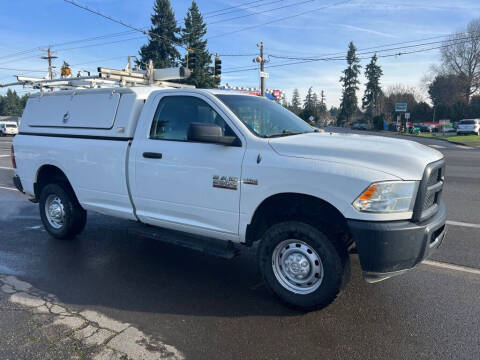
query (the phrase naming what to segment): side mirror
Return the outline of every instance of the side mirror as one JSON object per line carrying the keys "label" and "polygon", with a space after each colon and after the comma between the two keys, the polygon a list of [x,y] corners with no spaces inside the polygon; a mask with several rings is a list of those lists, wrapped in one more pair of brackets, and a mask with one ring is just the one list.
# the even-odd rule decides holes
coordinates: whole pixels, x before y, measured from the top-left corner
{"label": "side mirror", "polygon": [[215,124],[209,123],[202,123],[194,122],[189,124],[187,135],[187,140],[192,141],[208,143],[220,144],[230,146],[241,146],[240,140],[235,136],[223,136],[221,127]]}

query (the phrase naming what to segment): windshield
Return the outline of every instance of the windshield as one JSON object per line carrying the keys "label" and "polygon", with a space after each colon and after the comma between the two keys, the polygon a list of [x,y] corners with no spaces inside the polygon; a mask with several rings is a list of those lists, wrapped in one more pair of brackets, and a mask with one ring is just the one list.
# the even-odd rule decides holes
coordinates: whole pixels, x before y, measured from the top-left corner
{"label": "windshield", "polygon": [[252,132],[258,136],[267,138],[270,137],[294,135],[301,133],[312,132],[315,130],[304,121],[288,110],[279,104],[261,97],[252,96],[230,95],[216,95]]}
{"label": "windshield", "polygon": [[475,124],[475,121],[473,120],[464,120],[460,121],[460,124],[465,125],[470,125]]}
{"label": "windshield", "polygon": [[14,124],[7,124],[6,127],[11,128],[15,128],[18,127]]}

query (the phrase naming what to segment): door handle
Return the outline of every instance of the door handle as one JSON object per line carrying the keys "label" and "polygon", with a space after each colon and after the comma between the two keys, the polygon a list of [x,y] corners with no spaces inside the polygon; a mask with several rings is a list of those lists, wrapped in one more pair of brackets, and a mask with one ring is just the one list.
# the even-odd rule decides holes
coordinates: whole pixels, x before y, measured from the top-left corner
{"label": "door handle", "polygon": [[162,159],[162,153],[150,152],[144,152],[143,155],[144,158],[157,159]]}

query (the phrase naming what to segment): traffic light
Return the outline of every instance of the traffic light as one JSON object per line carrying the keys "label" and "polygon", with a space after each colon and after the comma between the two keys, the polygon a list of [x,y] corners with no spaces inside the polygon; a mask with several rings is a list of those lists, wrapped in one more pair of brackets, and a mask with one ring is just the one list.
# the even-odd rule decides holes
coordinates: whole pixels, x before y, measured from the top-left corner
{"label": "traffic light", "polygon": [[216,76],[220,76],[221,74],[221,59],[217,56],[216,55],[214,62],[214,75]]}
{"label": "traffic light", "polygon": [[193,72],[196,66],[196,55],[193,49],[188,49],[187,58],[187,68],[190,69],[191,72]]}

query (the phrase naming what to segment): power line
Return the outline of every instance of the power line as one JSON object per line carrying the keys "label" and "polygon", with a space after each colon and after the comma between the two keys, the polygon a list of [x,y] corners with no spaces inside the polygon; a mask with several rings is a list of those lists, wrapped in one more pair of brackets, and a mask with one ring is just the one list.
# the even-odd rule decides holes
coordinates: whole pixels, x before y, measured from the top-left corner
{"label": "power line", "polygon": [[46,72],[48,71],[42,70],[25,69],[8,68],[0,67],[0,70],[13,71],[30,72]]}
{"label": "power line", "polygon": [[[423,41],[431,40],[435,39],[449,37],[453,35],[451,34],[447,35],[440,35],[432,37],[425,38],[413,40],[399,42],[380,45],[378,45],[361,49],[357,51],[362,51],[374,49],[380,49],[385,47],[399,45],[406,44]],[[325,53],[313,55],[306,55],[302,57],[306,58],[312,58],[330,56],[341,55],[345,54],[345,51],[338,51],[340,52],[329,53]],[[278,50],[272,49],[272,51],[285,52],[284,50]],[[460,34],[462,33],[458,33],[456,34]]]}
{"label": "power line", "polygon": [[[383,49],[378,49],[371,51],[367,51],[361,50],[356,53],[358,55],[364,55],[385,52],[390,51],[407,49],[422,46],[432,45],[441,43],[445,46],[450,46],[449,42],[455,42],[463,40],[467,40],[472,38],[468,36],[466,37],[453,39],[422,43],[411,45],[391,48]],[[318,59],[325,60],[325,57],[297,57],[274,55],[269,55],[270,57],[277,58],[295,60],[314,60]],[[347,52],[337,53],[337,54],[341,54],[344,56],[340,57],[326,58],[329,60],[344,60]],[[374,46],[369,49],[375,48]]]}
{"label": "power line", "polygon": [[272,23],[290,19],[296,17],[304,15],[313,12],[318,11],[337,6],[345,4],[350,2],[354,0],[345,0],[341,1],[320,7],[320,8],[313,9],[288,16],[280,18],[274,19],[270,21],[260,24],[249,26],[229,32],[212,36],[207,39],[210,39],[230,35],[248,30],[262,26],[268,25]]}
{"label": "power line", "polygon": [[128,57],[125,55],[121,56],[119,56],[108,58],[103,59],[99,59],[91,61],[80,63],[74,64],[70,66],[73,67],[77,67],[83,65],[85,65],[93,63],[98,63],[106,61],[114,60],[124,58],[126,59]]}
{"label": "power line", "polygon": [[59,48],[56,50],[61,51],[66,51],[80,49],[84,48],[100,46],[113,44],[116,43],[134,40],[142,39],[145,37],[143,36],[138,36],[136,37],[130,38],[113,41],[100,43],[94,44],[85,45],[76,47],[66,48]]}
{"label": "power line", "polygon": [[[399,57],[399,56],[436,50],[444,48],[458,44],[467,42],[471,37],[466,40],[460,41],[457,42],[439,46],[422,49],[413,50],[405,52],[394,53],[392,54],[378,55],[377,58]],[[268,68],[280,67],[320,61],[334,61],[339,60],[343,61],[346,59],[343,57],[341,58],[324,58],[308,59],[301,61],[283,63],[265,66]],[[252,68],[247,68],[239,70],[224,71],[223,73],[231,73],[258,70],[258,67],[250,67]],[[358,58],[361,60],[369,59],[369,57]]]}
{"label": "power line", "polygon": [[151,32],[146,31],[141,28],[135,27],[126,23],[121,20],[116,19],[108,15],[106,15],[96,10],[92,9],[73,0],[63,0],[63,1],[71,4],[79,8],[89,12],[126,27],[146,35],[168,41],[178,46],[188,50],[183,44],[179,42]]}
{"label": "power line", "polygon": [[230,21],[255,15],[265,13],[282,9],[294,6],[299,6],[304,4],[313,2],[318,0],[304,0],[306,1],[296,2],[292,4],[286,5],[285,5],[278,7],[255,12],[255,11],[248,14],[243,15],[231,18],[218,20],[219,21],[209,22],[208,25],[211,25],[228,21]]}
{"label": "power line", "polygon": [[[55,47],[62,46],[75,43],[87,42],[111,37],[117,37],[126,35],[135,32],[129,29],[129,31],[117,32],[115,33],[102,35],[98,36],[79,39],[61,43],[55,43],[48,45],[43,45],[30,49],[20,51],[6,55],[0,56],[0,59],[7,58],[15,58],[22,55],[39,51],[39,48],[44,47]],[[27,58],[31,58],[31,56],[23,57],[19,59],[14,59],[2,63],[17,61]]]}
{"label": "power line", "polygon": [[283,0],[275,0],[265,3],[251,6],[247,6],[243,7],[243,6],[247,4],[241,5],[242,7],[238,7],[233,10],[221,13],[210,15],[205,15],[205,18],[211,18],[219,16],[227,15],[228,14],[237,12],[241,11],[245,11],[250,10],[250,9],[264,6],[272,4],[279,4],[277,3],[285,1]]}
{"label": "power line", "polygon": [[253,53],[251,54],[218,54],[218,56],[225,57],[242,57],[257,56],[258,54]]}
{"label": "power line", "polygon": [[[205,14],[209,14],[219,12],[226,10],[237,8],[239,8],[239,6],[231,6],[226,8],[211,11],[207,12],[205,12]],[[258,3],[263,1],[265,0],[256,0],[254,1],[248,2],[241,5],[240,6],[243,6],[255,3]]]}

